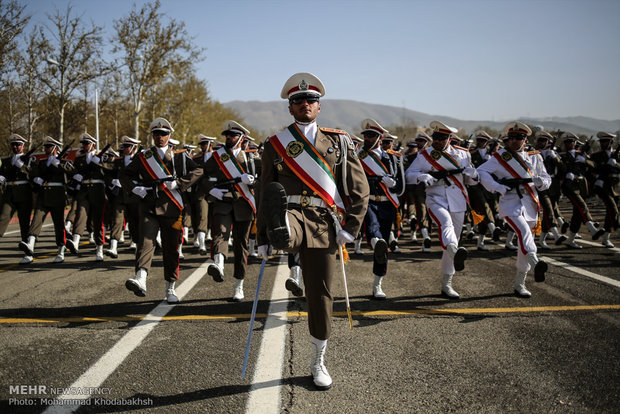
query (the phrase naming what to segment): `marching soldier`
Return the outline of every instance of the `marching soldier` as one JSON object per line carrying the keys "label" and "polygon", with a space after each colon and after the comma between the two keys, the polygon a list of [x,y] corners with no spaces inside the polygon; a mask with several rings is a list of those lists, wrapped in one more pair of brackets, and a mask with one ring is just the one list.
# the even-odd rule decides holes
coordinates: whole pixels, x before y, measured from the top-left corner
{"label": "marching soldier", "polygon": [[468,151],[450,145],[450,135],[458,131],[454,128],[434,120],[430,125],[432,132],[432,146],[424,149],[407,170],[406,175],[407,183],[415,184],[422,183],[426,185],[426,199],[428,213],[438,226],[439,238],[443,252],[441,263],[442,281],[442,295],[452,299],[457,299],[461,296],[453,289],[451,284],[455,271],[462,271],[468,254],[467,249],[458,246],[465,213],[469,203],[465,185],[475,184],[478,177],[477,173],[471,162],[470,155]]}
{"label": "marching soldier", "polygon": [[[248,135],[242,144],[242,149],[246,154],[248,165],[248,172],[255,177],[255,187],[257,186],[256,181],[260,178],[260,174],[262,166],[260,157],[258,153],[258,148],[254,143],[256,140]],[[257,257],[256,246],[256,217],[252,222],[248,243],[249,255],[251,257]],[[255,199],[258,199],[257,195],[255,190]]]}
{"label": "marching soldier", "polygon": [[[430,252],[431,242],[429,231],[431,223],[430,218],[427,212],[426,201],[426,193],[424,183],[414,184],[406,183],[406,191],[408,203],[410,226],[412,230],[412,240],[415,240],[416,229],[419,229],[423,240],[422,252]],[[420,153],[425,150],[431,141],[431,137],[423,131],[419,131],[415,139],[416,150],[413,154],[408,156],[404,166],[405,172],[411,164]]]}
{"label": "marching soldier", "polygon": [[[179,255],[178,248],[182,238],[182,212],[184,205],[180,192],[186,190],[199,179],[203,172],[191,159],[184,160],[185,154],[181,153],[175,154],[168,142],[173,129],[169,122],[163,118],[157,118],[149,125],[155,146],[138,153],[126,167],[119,180],[123,189],[140,197],[140,219],[139,242],[137,247],[135,268],[136,276],[126,281],[125,286],[136,295],[142,297],[146,296],[147,289],[146,282],[155,250],[155,241],[158,231],[161,231],[164,278],[166,282],[166,299],[168,303],[177,303],[179,300],[174,289],[175,283],[179,278]],[[187,168],[187,175],[181,175],[184,161]]]}
{"label": "marching soldier", "polygon": [[[206,255],[207,253],[205,238],[209,228],[209,205],[205,191],[203,181],[208,179],[207,175],[203,175],[192,187],[190,193],[193,231],[195,236],[195,245],[199,250],[200,255]],[[200,148],[200,153],[192,158],[199,167],[203,168],[212,155],[212,144],[216,137],[210,137],[199,133],[199,139],[198,144]]]}
{"label": "marching soldier", "polygon": [[[269,243],[275,248],[299,253],[308,314],[308,321],[313,351],[312,355],[311,370],[315,387],[323,390],[331,387],[332,380],[323,362],[327,343],[330,334],[333,299],[331,287],[335,265],[335,254],[339,245],[353,241],[360,228],[367,207],[368,185],[351,141],[344,131],[318,127],[316,121],[320,108],[319,98],[326,92],[322,83],[316,76],[309,73],[297,73],[288,79],[281,92],[281,98],[289,100],[289,112],[296,121],[288,127],[266,141],[262,158],[262,176],[260,182],[260,194],[257,241],[259,254],[266,260],[269,254]],[[342,227],[339,218],[335,218],[336,211],[344,216]]]}
{"label": "marching soldier", "polygon": [[588,196],[588,184],[585,176],[587,169],[593,166],[592,161],[588,159],[588,155],[576,150],[575,146],[579,138],[574,134],[570,132],[564,132],[560,138],[565,151],[560,154],[562,161],[559,172],[560,176],[563,180],[561,186],[563,194],[567,197],[573,206],[573,213],[570,221],[567,245],[573,248],[581,249],[583,247],[575,242],[576,235],[582,224],[585,224],[592,236],[592,240],[597,240],[603,235],[605,231],[597,228],[590,213],[589,209],[584,199]]}
{"label": "marching soldier", "polygon": [[4,158],[0,162],[0,185],[5,185],[5,190],[0,201],[0,237],[4,235],[14,212],[17,212],[20,227],[21,239],[24,243],[28,240],[28,236],[33,202],[32,191],[29,180],[30,162],[32,160],[23,153],[24,145],[29,142],[24,138],[17,134],[10,134],[9,139],[12,155]]}
{"label": "marching soldier", "polygon": [[615,135],[603,131],[597,132],[597,138],[599,139],[600,151],[592,154],[591,159],[595,164],[595,170],[597,177],[594,183],[594,191],[603,202],[606,209],[605,219],[603,229],[605,230],[601,240],[603,246],[610,248],[615,247],[609,240],[611,230],[612,231],[620,230],[618,204],[617,200],[620,195],[620,168],[618,164],[619,159],[618,148],[613,149],[612,145],[614,141]]}
{"label": "marching soldier", "polygon": [[26,253],[20,264],[27,264],[33,261],[35,243],[41,231],[46,215],[50,214],[54,225],[55,241],[58,248],[57,255],[53,261],[55,263],[60,263],[64,261],[66,237],[64,222],[64,210],[67,203],[67,197],[65,185],[66,181],[66,171],[72,169],[67,161],[63,159],[64,154],[59,153],[61,143],[49,136],[45,138],[44,147],[46,157],[40,160],[32,170],[34,188],[38,194],[27,243],[21,242],[20,249]]}
{"label": "marching soldier", "polygon": [[103,218],[106,200],[105,191],[105,179],[100,156],[104,151],[97,155],[95,151],[97,140],[87,133],[83,133],[80,143],[82,147],[74,161],[72,178],[77,184],[77,193],[75,197],[77,201],[76,217],[73,229],[73,240],[67,240],[67,246],[72,253],[76,254],[79,250],[79,242],[81,235],[87,227],[87,221],[91,224],[94,235],[94,240],[96,248],[96,261],[104,261],[103,247],[105,238],[104,231]]}
{"label": "marching soldier", "polygon": [[358,153],[358,157],[365,173],[369,187],[370,195],[365,218],[366,237],[373,249],[373,273],[374,277],[373,288],[373,297],[377,299],[385,299],[386,295],[382,289],[382,281],[387,273],[388,249],[387,243],[400,203],[398,197],[404,185],[404,171],[399,157],[386,151],[379,147],[380,138],[389,132],[373,119],[366,119],[361,122],[362,129],[361,134],[364,138],[364,146]]}
{"label": "marching soldier", "polygon": [[110,178],[109,189],[110,187],[112,195],[110,202],[112,212],[111,221],[110,248],[105,251],[105,254],[113,258],[118,258],[117,246],[122,237],[125,222],[127,222],[131,239],[135,244],[139,239],[139,202],[140,198],[135,194],[123,190],[120,181],[120,177],[123,173],[124,169],[130,164],[137,151],[140,141],[136,139],[125,136],[123,136],[121,146],[122,151],[119,157],[112,161],[111,169],[108,173]]}
{"label": "marching soldier", "polygon": [[[514,283],[514,291],[517,296],[525,298],[531,297],[531,293],[526,289],[525,284],[527,272],[534,267],[535,281],[540,282],[544,281],[548,265],[543,261],[538,259],[534,236],[531,229],[536,226],[538,219],[539,204],[537,190],[544,190],[549,187],[551,180],[544,167],[543,161],[537,150],[529,153],[524,150],[527,138],[532,132],[528,126],[520,122],[511,122],[504,127],[504,132],[509,137],[505,148],[495,153],[492,158],[478,168],[480,179],[487,190],[501,194],[499,205],[500,217],[504,218],[517,235],[519,245],[516,266],[517,270]],[[497,182],[490,174],[497,176]]]}
{"label": "marching soldier", "polygon": [[256,204],[252,187],[255,178],[249,170],[250,164],[247,155],[242,149],[242,143],[250,131],[235,121],[230,120],[224,124],[222,133],[226,141],[225,145],[215,151],[209,160],[205,163],[204,172],[208,179],[203,181],[205,193],[209,194],[213,213],[212,238],[212,254],[214,262],[208,267],[207,272],[217,282],[222,282],[224,275],[224,262],[228,252],[228,243],[232,232],[234,257],[234,265],[233,276],[235,280],[233,296],[233,301],[240,301],[244,299],[243,284],[247,272],[248,248],[248,240],[252,222],[255,216]]}

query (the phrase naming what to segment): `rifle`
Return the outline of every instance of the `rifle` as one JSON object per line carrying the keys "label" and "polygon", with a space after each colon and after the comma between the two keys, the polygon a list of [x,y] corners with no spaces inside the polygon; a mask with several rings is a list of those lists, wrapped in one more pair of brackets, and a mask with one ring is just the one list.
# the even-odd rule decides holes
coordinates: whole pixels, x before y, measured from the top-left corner
{"label": "rifle", "polygon": [[450,185],[450,184],[447,179],[448,176],[451,175],[462,173],[464,170],[464,168],[459,168],[450,170],[434,171],[430,171],[427,173],[438,180],[444,179],[443,180],[445,181],[446,185]]}
{"label": "rifle", "polygon": [[65,145],[61,151],[57,156],[57,159],[62,160],[62,159],[71,147],[73,144],[75,140],[72,140],[69,144]]}
{"label": "rifle", "polygon": [[159,187],[160,184],[164,184],[166,182],[174,181],[178,178],[177,177],[173,175],[165,177],[151,180],[137,184],[137,185],[152,189],[154,194],[155,198],[159,197],[158,191]]}
{"label": "rifle", "polygon": [[[518,188],[520,185],[530,183],[533,181],[532,178],[503,178],[497,181],[499,182],[499,183],[508,187],[512,190]],[[522,196],[521,192],[517,191],[518,198],[522,198]]]}
{"label": "rifle", "polygon": [[40,144],[31,148],[30,150],[20,157],[21,161],[25,163],[29,160],[30,156],[40,147]]}
{"label": "rifle", "polygon": [[233,196],[233,200],[237,200],[238,199],[238,195],[235,189],[235,184],[241,182],[241,177],[236,177],[231,179],[220,181],[215,183],[214,187],[216,188],[223,189],[228,189],[231,193]]}

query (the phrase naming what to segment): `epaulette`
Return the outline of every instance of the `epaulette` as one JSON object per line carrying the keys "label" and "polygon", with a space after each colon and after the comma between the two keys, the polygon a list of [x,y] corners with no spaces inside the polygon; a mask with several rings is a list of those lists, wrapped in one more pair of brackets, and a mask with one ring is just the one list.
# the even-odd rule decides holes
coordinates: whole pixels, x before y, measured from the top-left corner
{"label": "epaulette", "polygon": [[386,152],[393,155],[400,157],[402,156],[402,153],[391,149],[388,149]]}
{"label": "epaulette", "polygon": [[346,134],[346,131],[338,129],[329,128],[323,127],[319,127],[319,129],[321,132],[328,133],[340,134],[342,135]]}
{"label": "epaulette", "polygon": [[174,154],[176,154],[186,153],[188,151],[185,149],[179,149],[181,150],[176,150],[175,149]]}
{"label": "epaulette", "polygon": [[533,150],[526,153],[529,155],[533,155],[540,154],[540,151],[538,150]]}

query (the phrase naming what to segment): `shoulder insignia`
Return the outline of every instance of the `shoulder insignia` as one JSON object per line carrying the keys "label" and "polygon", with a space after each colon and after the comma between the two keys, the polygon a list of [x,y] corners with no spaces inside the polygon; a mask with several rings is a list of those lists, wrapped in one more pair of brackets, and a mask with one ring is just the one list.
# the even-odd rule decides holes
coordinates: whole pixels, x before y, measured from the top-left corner
{"label": "shoulder insignia", "polygon": [[346,134],[346,131],[338,129],[329,128],[323,127],[319,127],[319,130],[325,133],[342,134]]}
{"label": "shoulder insignia", "polygon": [[391,149],[388,149],[386,152],[392,155],[394,155],[400,157],[402,156],[402,153]]}
{"label": "shoulder insignia", "polygon": [[529,155],[533,155],[540,154],[540,151],[538,150],[531,150],[533,151],[528,151],[527,154]]}
{"label": "shoulder insignia", "polygon": [[468,149],[460,146],[452,145],[452,147],[460,150],[468,151]]}

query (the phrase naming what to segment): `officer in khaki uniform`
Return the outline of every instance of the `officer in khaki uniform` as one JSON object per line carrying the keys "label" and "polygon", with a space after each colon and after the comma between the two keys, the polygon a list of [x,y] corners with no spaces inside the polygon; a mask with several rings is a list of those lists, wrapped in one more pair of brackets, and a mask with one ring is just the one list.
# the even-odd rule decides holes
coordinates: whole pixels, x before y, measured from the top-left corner
{"label": "officer in khaki uniform", "polygon": [[29,231],[28,243],[20,242],[20,248],[26,253],[20,264],[32,263],[35,243],[40,234],[45,217],[50,214],[54,225],[55,239],[58,251],[53,263],[60,263],[64,261],[66,234],[64,226],[64,209],[67,204],[66,183],[66,171],[71,169],[68,161],[61,159],[59,152],[61,146],[60,142],[49,136],[45,138],[44,149],[46,156],[35,165],[31,173],[35,191],[38,193],[35,209]]}
{"label": "officer in khaki uniform", "polygon": [[[186,160],[187,176],[180,175],[185,154],[181,153],[176,154],[168,144],[173,128],[165,118],[157,118],[149,125],[155,146],[142,151],[135,156],[120,176],[120,182],[123,189],[140,197],[140,215],[139,240],[137,248],[135,268],[136,276],[127,280],[125,286],[136,295],[142,297],[146,296],[146,281],[155,250],[155,240],[159,231],[161,231],[164,277],[166,281],[166,299],[168,303],[175,303],[179,301],[174,289],[175,283],[179,278],[179,254],[178,249],[182,236],[182,216],[183,204],[180,192],[186,190],[202,176],[203,171],[190,159]],[[153,183],[158,179],[160,183]]]}
{"label": "officer in khaki uniform", "polygon": [[[256,203],[252,188],[255,178],[250,172],[247,154],[242,150],[242,144],[249,132],[245,127],[235,121],[230,120],[224,123],[222,134],[225,138],[225,145],[216,150],[204,166],[204,174],[209,178],[203,181],[204,192],[208,194],[212,209],[212,254],[214,261],[207,270],[216,282],[223,282],[224,272],[224,261],[228,254],[228,242],[232,233],[234,258],[234,265],[233,276],[235,280],[232,299],[239,302],[244,298],[243,283],[247,270],[249,232],[255,216]],[[237,177],[239,182],[222,186],[221,183],[229,181]]]}
{"label": "officer in khaki uniform", "polygon": [[[209,178],[205,174],[192,186],[190,194],[193,230],[195,237],[195,247],[198,247],[200,255],[206,255],[207,253],[205,238],[208,231],[209,217],[209,204],[204,190],[206,186],[202,183]],[[201,168],[203,168],[212,155],[212,144],[216,137],[210,137],[199,133],[198,140],[198,144],[201,150],[199,154],[193,157],[193,161]]]}
{"label": "officer in khaki uniform", "polygon": [[591,159],[595,164],[594,168],[597,175],[596,181],[594,183],[594,192],[604,203],[606,210],[605,219],[603,228],[604,232],[601,239],[602,245],[609,248],[615,247],[609,240],[611,231],[620,231],[618,203],[618,197],[620,197],[620,172],[618,146],[614,149],[612,145],[616,136],[600,130],[597,134],[601,150],[591,155]]}
{"label": "officer in khaki uniform", "polygon": [[25,242],[28,238],[33,199],[31,186],[29,180],[29,174],[31,158],[26,161],[23,150],[28,141],[16,133],[9,136],[9,142],[11,147],[12,155],[2,159],[0,163],[0,185],[6,186],[0,202],[0,237],[4,235],[14,212],[17,211],[21,235],[21,240]]}
{"label": "officer in khaki uniform", "polygon": [[[431,242],[429,231],[431,224],[430,217],[427,212],[425,186],[422,182],[417,184],[406,184],[405,194],[407,199],[409,216],[409,222],[412,233],[412,241],[417,240],[416,233],[417,229],[420,230],[423,240],[423,244],[422,248],[423,252],[430,252]],[[417,146],[417,150],[412,155],[406,155],[406,160],[404,166],[405,172],[416,158],[428,145],[431,141],[431,137],[423,131],[419,131],[413,143]]]}
{"label": "officer in khaki uniform", "polygon": [[[306,297],[309,329],[313,345],[311,368],[314,384],[318,389],[331,388],[332,380],[323,362],[327,341],[330,335],[333,298],[331,286],[335,269],[335,255],[338,245],[353,241],[359,230],[367,208],[369,190],[363,169],[356,154],[354,144],[344,131],[318,127],[316,121],[320,108],[319,98],[326,92],[322,83],[316,76],[309,73],[296,73],[286,82],[281,92],[281,98],[289,100],[289,111],[296,121],[289,127],[266,141],[262,158],[262,176],[260,182],[260,192],[257,241],[259,254],[266,260],[269,254],[269,244],[278,249],[284,249],[290,252],[299,252]],[[337,231],[332,206],[336,206],[343,215],[342,229]]]}
{"label": "officer in khaki uniform", "polygon": [[118,258],[118,243],[122,238],[125,222],[127,222],[131,239],[135,244],[139,239],[138,229],[139,223],[139,197],[132,193],[124,191],[120,182],[120,177],[125,169],[131,162],[141,141],[127,136],[123,136],[121,146],[121,154],[111,162],[111,167],[107,172],[109,184],[107,184],[111,194],[109,203],[111,212],[110,248],[105,251],[105,254],[113,258]]}

